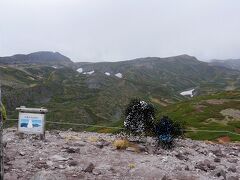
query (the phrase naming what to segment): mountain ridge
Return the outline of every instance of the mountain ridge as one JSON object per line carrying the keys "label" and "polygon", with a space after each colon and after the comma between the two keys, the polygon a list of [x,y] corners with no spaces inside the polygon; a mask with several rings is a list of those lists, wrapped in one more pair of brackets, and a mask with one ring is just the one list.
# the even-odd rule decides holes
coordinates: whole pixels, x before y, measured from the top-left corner
{"label": "mountain ridge", "polygon": [[[47,117],[49,121],[53,121],[95,124],[101,125],[120,126],[124,117],[124,110],[131,98],[139,98],[152,103],[158,109],[168,106],[174,103],[190,99],[190,97],[180,95],[180,93],[187,90],[194,89],[194,96],[206,95],[228,90],[239,90],[240,86],[240,72],[236,70],[232,70],[224,67],[212,66],[205,62],[199,61],[195,57],[187,55],[182,55],[173,57],[163,58],[155,57],[139,58],[133,60],[116,62],[80,63],[71,63],[71,66],[60,65],[56,67],[51,64],[28,64],[6,65],[0,65],[0,79],[3,85],[3,100],[7,107],[10,117],[16,118],[15,107],[23,105],[27,107],[47,107],[50,111]],[[59,126],[60,129],[68,128],[68,126]],[[47,128],[54,128],[57,126],[50,126]]]}
{"label": "mountain ridge", "polygon": [[240,72],[240,59],[230,59],[226,60],[213,60],[209,63],[212,65],[215,66],[225,67],[231,69],[239,70]]}
{"label": "mountain ridge", "polygon": [[58,52],[44,51],[40,51],[36,52],[28,54],[16,54],[12,56],[10,56],[0,57],[0,64],[9,65],[13,65],[30,64],[49,65],[71,66],[73,63],[70,58],[67,57],[63,55]]}

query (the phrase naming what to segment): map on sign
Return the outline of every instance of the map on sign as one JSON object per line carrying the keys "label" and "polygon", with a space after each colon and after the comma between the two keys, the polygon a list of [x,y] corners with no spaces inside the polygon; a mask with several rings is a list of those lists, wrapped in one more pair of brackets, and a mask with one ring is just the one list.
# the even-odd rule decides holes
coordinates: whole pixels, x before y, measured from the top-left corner
{"label": "map on sign", "polygon": [[44,114],[26,113],[21,113],[20,111],[19,116],[18,131],[21,132],[25,133],[38,134],[43,134],[44,130]]}

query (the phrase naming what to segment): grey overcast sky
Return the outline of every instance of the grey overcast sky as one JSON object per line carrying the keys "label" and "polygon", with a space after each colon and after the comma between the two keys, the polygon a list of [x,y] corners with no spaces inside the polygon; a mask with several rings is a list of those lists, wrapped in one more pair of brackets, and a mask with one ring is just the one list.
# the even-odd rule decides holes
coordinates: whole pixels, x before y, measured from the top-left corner
{"label": "grey overcast sky", "polygon": [[236,58],[240,58],[240,0],[0,0],[0,56],[6,56],[18,53],[29,53],[42,50],[57,51],[69,57],[75,61],[113,61],[130,59],[138,57],[156,56],[163,57],[184,54],[195,56],[201,60]]}

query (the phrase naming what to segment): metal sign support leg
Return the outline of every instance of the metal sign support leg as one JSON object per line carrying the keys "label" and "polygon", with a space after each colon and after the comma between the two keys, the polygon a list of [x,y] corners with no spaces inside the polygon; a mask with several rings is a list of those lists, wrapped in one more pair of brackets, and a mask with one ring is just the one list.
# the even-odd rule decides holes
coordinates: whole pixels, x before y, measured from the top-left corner
{"label": "metal sign support leg", "polygon": [[0,180],[3,180],[4,178],[4,163],[3,150],[4,146],[3,148],[3,121],[1,111],[0,113]]}

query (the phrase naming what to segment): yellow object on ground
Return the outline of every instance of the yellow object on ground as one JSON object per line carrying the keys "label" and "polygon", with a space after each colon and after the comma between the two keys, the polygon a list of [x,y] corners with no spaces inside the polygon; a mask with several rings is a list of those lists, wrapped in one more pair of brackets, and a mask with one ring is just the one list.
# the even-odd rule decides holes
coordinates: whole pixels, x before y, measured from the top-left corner
{"label": "yellow object on ground", "polygon": [[130,144],[128,140],[124,139],[118,139],[113,142],[113,146],[117,149],[125,149],[130,146],[128,145]]}

